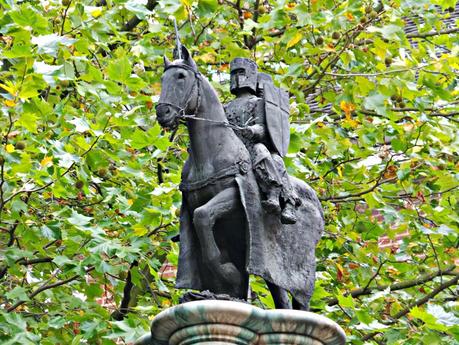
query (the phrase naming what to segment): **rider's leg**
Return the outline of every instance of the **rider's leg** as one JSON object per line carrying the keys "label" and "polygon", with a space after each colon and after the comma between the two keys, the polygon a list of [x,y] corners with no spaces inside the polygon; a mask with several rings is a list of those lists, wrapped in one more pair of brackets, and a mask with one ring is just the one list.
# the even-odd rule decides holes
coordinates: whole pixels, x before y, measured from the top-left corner
{"label": "rider's leg", "polygon": [[284,224],[292,224],[296,223],[297,219],[296,214],[297,201],[293,191],[285,165],[283,160],[280,156],[275,153],[274,152],[271,156],[276,165],[278,171],[282,177],[282,183],[281,196],[284,201],[284,203],[281,215],[281,222]]}
{"label": "rider's leg", "polygon": [[264,197],[262,203],[264,208],[269,212],[275,213],[279,214],[281,210],[280,206],[281,177],[277,172],[276,162],[272,161],[271,155],[266,146],[260,143],[256,143],[253,147],[251,154],[254,171],[258,184]]}

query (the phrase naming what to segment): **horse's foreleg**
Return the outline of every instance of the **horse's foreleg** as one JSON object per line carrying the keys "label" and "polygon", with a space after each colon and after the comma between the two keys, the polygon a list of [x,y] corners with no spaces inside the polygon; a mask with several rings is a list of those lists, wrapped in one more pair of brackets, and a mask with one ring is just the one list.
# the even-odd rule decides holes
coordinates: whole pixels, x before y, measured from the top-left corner
{"label": "horse's foreleg", "polygon": [[219,218],[237,211],[240,204],[238,191],[236,187],[232,187],[224,190],[219,193],[204,205],[196,209],[193,214],[193,223],[199,239],[206,264],[218,271],[216,273],[223,275],[227,275],[226,278],[231,278],[226,274],[228,274],[235,276],[237,271],[233,264],[221,264],[221,254],[214,237],[213,229],[216,222]]}

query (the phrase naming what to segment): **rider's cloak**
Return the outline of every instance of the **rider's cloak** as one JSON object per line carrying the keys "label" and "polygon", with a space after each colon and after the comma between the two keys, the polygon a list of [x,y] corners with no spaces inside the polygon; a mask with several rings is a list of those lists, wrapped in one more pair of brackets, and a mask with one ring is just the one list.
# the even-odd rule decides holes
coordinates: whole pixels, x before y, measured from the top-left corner
{"label": "rider's cloak", "polygon": [[[290,225],[281,224],[279,216],[266,213],[262,208],[259,190],[253,172],[249,172],[243,175],[236,175],[235,179],[239,188],[242,204],[244,209],[248,232],[247,240],[246,269],[248,273],[257,275],[268,281],[289,291],[300,305],[307,307],[314,288],[316,262],[315,253],[315,248],[323,230],[324,224],[322,209],[315,193],[306,183],[295,178],[290,177],[294,189],[301,202],[297,212],[298,219],[297,223]],[[188,288],[202,291],[210,288],[206,284],[211,273],[204,265],[199,242],[193,227],[191,215],[184,196],[182,203],[180,222],[180,250],[176,286],[180,288]]]}

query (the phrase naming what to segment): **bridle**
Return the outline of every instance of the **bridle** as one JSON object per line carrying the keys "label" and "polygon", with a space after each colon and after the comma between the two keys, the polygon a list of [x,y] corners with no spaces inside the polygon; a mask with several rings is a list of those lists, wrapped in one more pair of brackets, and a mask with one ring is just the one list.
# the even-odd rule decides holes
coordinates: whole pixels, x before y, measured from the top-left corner
{"label": "bridle", "polygon": [[[244,128],[223,121],[219,121],[196,117],[196,113],[200,106],[201,100],[201,81],[202,75],[191,67],[187,65],[181,64],[179,65],[170,65],[166,67],[164,71],[174,68],[179,68],[188,70],[192,72],[195,77],[195,81],[192,86],[189,93],[185,99],[185,104],[182,106],[175,104],[167,102],[158,102],[155,108],[157,109],[159,106],[164,105],[169,106],[177,110],[178,114],[176,117],[178,120],[176,124],[177,126],[179,121],[186,122],[186,120],[203,121],[225,126],[231,128],[235,130],[240,130]],[[185,110],[186,110],[191,100],[191,97],[194,91],[195,87],[197,88],[197,97],[196,106],[192,114],[185,114]]]}
{"label": "bridle", "polygon": [[[162,105],[170,106],[175,109],[178,113],[177,117],[180,119],[184,119],[188,117],[195,117],[196,112],[199,108],[201,101],[201,89],[200,85],[201,79],[201,74],[192,68],[187,65],[170,65],[164,69],[166,71],[173,68],[187,69],[186,70],[193,72],[194,76],[195,76],[195,80],[189,92],[185,98],[185,104],[183,106],[167,102],[158,102],[156,108]],[[195,88],[197,88],[197,97],[196,106],[192,114],[184,114],[191,100],[191,97],[194,92]]]}

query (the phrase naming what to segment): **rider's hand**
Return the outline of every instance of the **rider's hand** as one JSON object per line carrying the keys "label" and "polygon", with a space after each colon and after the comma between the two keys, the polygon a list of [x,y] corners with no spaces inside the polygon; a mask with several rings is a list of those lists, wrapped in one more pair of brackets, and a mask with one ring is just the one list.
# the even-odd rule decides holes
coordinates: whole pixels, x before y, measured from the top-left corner
{"label": "rider's hand", "polygon": [[250,127],[245,127],[241,129],[241,135],[246,138],[249,139],[253,138],[254,134],[254,132],[252,128]]}

